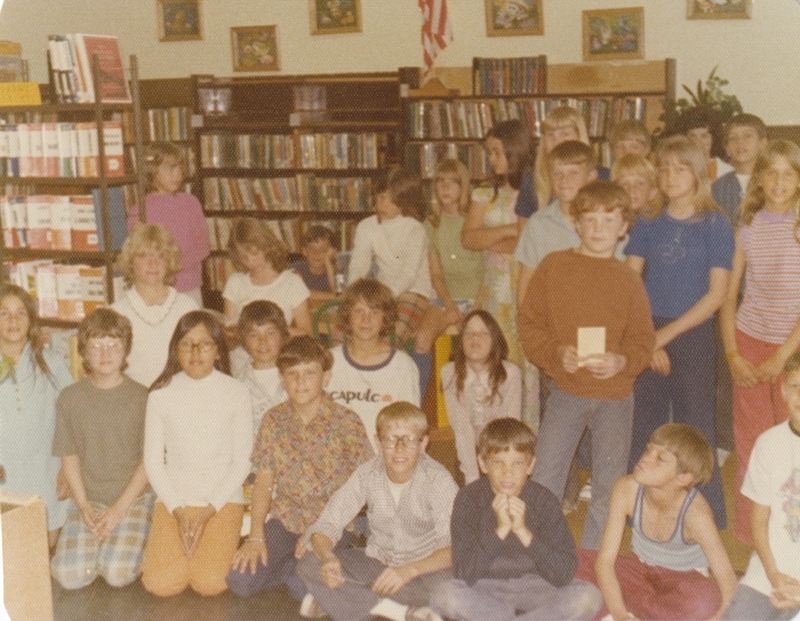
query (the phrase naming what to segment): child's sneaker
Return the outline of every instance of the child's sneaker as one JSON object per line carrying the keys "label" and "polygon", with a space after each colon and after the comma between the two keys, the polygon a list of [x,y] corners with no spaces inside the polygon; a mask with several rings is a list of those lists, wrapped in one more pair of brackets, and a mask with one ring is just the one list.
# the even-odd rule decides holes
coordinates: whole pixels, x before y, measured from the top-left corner
{"label": "child's sneaker", "polygon": [[579,499],[587,502],[591,501],[591,478],[589,478],[585,484],[581,489],[579,495]]}
{"label": "child's sneaker", "polygon": [[327,613],[320,607],[311,593],[307,593],[301,603],[299,613],[304,618],[319,618],[326,617]]}

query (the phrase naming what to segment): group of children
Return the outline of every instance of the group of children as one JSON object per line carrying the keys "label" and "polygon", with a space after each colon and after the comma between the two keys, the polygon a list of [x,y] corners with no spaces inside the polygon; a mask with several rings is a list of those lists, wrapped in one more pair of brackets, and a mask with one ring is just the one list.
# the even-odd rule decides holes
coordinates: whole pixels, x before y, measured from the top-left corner
{"label": "group of children", "polygon": [[[33,303],[25,291],[6,285],[0,291],[0,350],[11,371],[0,377],[4,429],[36,447],[44,427],[54,439],[34,468],[3,441],[3,481],[45,496],[52,539],[63,524],[51,568],[66,588],[79,588],[101,574],[111,585],[128,584],[140,574],[146,590],[165,597],[190,588],[209,596],[228,588],[245,597],[284,582],[306,616],[327,614],[336,619],[453,619],[650,618],[790,618],[800,607],[798,500],[800,496],[800,262],[800,147],[785,141],[767,142],[760,118],[740,114],[726,126],[726,152],[734,170],[710,184],[710,155],[686,135],[661,140],[651,162],[649,133],[639,123],[622,124],[612,132],[613,168],[598,169],[580,115],[558,107],[545,120],[535,170],[528,165],[532,142],[521,122],[498,123],[485,138],[493,184],[471,191],[464,164],[448,159],[435,169],[432,214],[426,219],[421,180],[398,169],[376,187],[376,214],[359,223],[336,321],[342,341],[329,351],[311,336],[310,299],[336,298],[331,238],[317,232],[303,239],[307,265],[288,270],[288,250],[261,221],[245,218],[234,221],[227,249],[238,270],[225,286],[222,317],[198,309],[192,278],[179,278],[187,240],[156,224],[134,223],[118,260],[127,285],[123,299],[88,316],[78,328],[78,344],[88,376],[70,387],[59,362],[42,347]],[[734,427],[738,464],[736,534],[756,549],[739,587],[717,531],[727,520],[714,445],[716,312],[733,383]],[[460,491],[447,470],[425,454],[429,428],[419,404],[431,373],[431,347],[437,335],[452,324],[459,328],[452,359],[440,373],[464,486]],[[577,553],[560,507],[572,461],[580,445],[590,448],[591,502]],[[156,196],[177,194],[179,155],[157,151],[151,173]],[[240,544],[244,481],[253,481],[249,533]],[[59,459],[71,503],[56,500],[57,463]],[[618,557],[626,523],[633,527],[632,553]],[[5,412],[16,396],[17,410],[36,412],[25,424]],[[158,216],[161,200],[147,200],[148,222]],[[353,545],[365,533],[366,547]]]}

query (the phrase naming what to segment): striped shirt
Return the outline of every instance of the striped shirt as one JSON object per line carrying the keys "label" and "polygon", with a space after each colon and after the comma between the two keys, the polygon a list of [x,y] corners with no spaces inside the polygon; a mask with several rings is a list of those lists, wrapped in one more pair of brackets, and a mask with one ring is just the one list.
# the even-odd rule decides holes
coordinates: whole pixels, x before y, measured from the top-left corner
{"label": "striped shirt", "polygon": [[741,225],[740,238],[746,261],[745,284],[743,299],[737,313],[737,328],[752,337],[768,343],[780,344],[784,342],[800,317],[800,244],[795,236],[796,217],[792,214],[773,214],[761,209],[749,225]]}
{"label": "striped shirt", "polygon": [[316,532],[326,535],[334,543],[338,541],[344,529],[366,503],[370,531],[365,553],[387,566],[398,566],[425,558],[437,550],[451,546],[450,521],[453,503],[458,488],[447,470],[427,454],[421,454],[412,478],[402,489],[398,504],[394,499],[382,457],[378,456],[359,467],[345,484],[333,495],[317,521],[307,532],[307,539]]}

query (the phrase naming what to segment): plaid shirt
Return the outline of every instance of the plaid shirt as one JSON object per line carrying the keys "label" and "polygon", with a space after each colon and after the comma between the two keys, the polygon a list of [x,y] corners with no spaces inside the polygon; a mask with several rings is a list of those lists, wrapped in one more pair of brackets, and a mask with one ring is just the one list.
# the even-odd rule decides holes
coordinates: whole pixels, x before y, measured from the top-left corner
{"label": "plaid shirt", "polygon": [[270,515],[280,520],[289,532],[301,534],[316,520],[329,498],[347,479],[357,467],[372,457],[373,451],[361,420],[353,411],[338,404],[326,395],[317,415],[306,425],[294,414],[288,400],[265,413],[251,458],[257,469],[266,468],[273,472],[275,487]]}
{"label": "plaid shirt", "polygon": [[451,546],[450,521],[453,503],[458,488],[447,470],[427,454],[421,454],[412,478],[402,490],[399,503],[395,504],[382,456],[378,456],[369,462],[360,466],[328,503],[317,521],[307,532],[307,542],[313,532],[318,532],[330,538],[334,543],[338,541],[344,528],[358,513],[364,504],[368,504],[369,535],[365,553],[388,566],[398,566],[424,558],[439,549]]}

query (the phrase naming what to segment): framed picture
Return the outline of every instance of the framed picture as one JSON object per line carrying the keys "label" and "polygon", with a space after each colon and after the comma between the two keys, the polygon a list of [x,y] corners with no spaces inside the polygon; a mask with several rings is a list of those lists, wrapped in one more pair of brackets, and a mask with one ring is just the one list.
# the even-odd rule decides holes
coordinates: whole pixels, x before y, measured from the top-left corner
{"label": "framed picture", "polygon": [[193,40],[202,40],[202,28],[200,6],[200,0],[157,0],[157,15],[159,30],[159,40],[163,42]]}
{"label": "framed picture", "polygon": [[358,32],[362,31],[360,0],[308,0],[312,35]]}
{"label": "framed picture", "polygon": [[687,19],[748,19],[751,17],[752,5],[752,0],[687,0]]}
{"label": "framed picture", "polygon": [[540,35],[544,34],[542,0],[484,0],[485,6],[487,36]]}
{"label": "framed picture", "polygon": [[280,70],[278,51],[278,45],[275,25],[263,26],[231,27],[233,70],[239,72],[268,71],[276,71]]}
{"label": "framed picture", "polygon": [[583,61],[630,59],[644,59],[644,10],[641,6],[632,8],[592,10],[583,11]]}

